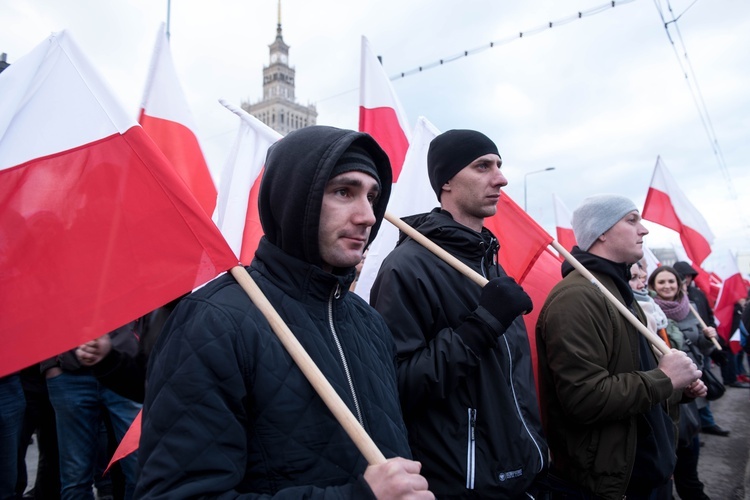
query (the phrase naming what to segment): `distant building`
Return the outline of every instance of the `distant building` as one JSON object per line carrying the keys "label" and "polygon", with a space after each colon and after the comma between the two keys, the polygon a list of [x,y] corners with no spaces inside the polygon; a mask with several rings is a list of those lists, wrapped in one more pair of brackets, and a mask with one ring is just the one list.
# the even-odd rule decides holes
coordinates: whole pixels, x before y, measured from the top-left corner
{"label": "distant building", "polygon": [[[673,266],[678,259],[675,250],[672,248],[652,248],[651,250],[654,255],[659,261],[663,265]],[[654,270],[649,270],[650,272]]]}
{"label": "distant building", "polygon": [[7,54],[3,52],[3,53],[0,54],[0,73],[4,70],[10,65],[7,61]]}
{"label": "distant building", "polygon": [[315,105],[305,106],[296,102],[295,97],[295,69],[288,64],[289,46],[283,41],[281,22],[281,6],[279,0],[278,13],[277,34],[273,43],[269,45],[270,63],[263,68],[263,99],[253,105],[246,101],[241,104],[242,108],[282,135],[304,127],[316,124],[317,113]]}

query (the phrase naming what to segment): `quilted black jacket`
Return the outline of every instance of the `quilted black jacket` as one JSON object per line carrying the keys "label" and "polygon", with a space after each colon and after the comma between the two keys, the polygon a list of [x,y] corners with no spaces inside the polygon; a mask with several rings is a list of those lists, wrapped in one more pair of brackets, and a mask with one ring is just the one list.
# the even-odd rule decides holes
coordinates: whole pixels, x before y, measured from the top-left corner
{"label": "quilted black jacket", "polygon": [[[398,380],[403,409],[414,459],[423,463],[422,473],[428,480],[431,490],[440,498],[522,498],[545,466],[548,448],[543,437],[531,364],[529,341],[521,316],[507,330],[483,308],[476,309],[482,289],[413,240],[402,235],[400,242],[384,261],[371,291],[371,303],[383,316],[395,338],[398,354]],[[499,246],[495,237],[485,228],[480,234],[454,221],[448,212],[437,210],[407,219],[408,223],[460,260],[489,279],[505,274],[495,259]]]}
{"label": "quilted black jacket", "polygon": [[[227,274],[182,300],[168,321],[149,362],[148,382],[139,455],[140,472],[136,498],[251,498],[267,495],[276,498],[365,498],[373,496],[362,475],[368,464],[304,377],[260,313],[232,277]],[[261,216],[266,234],[248,271],[386,457],[411,456],[399,406],[395,372],[395,350],[391,336],[381,317],[347,288],[354,277],[354,268],[325,272],[317,265],[317,230],[323,186],[336,159],[354,139],[373,147],[367,135],[331,129],[330,140],[302,145],[295,173],[283,180],[287,197],[274,199],[261,187]],[[274,176],[279,157],[270,152],[263,183]],[[378,163],[382,184],[391,184],[387,160]],[[316,245],[302,243],[299,238],[315,238]],[[388,193],[376,208],[382,214]],[[281,140],[301,140],[298,132]],[[315,222],[315,230],[300,227]],[[286,152],[283,161],[293,161]]]}

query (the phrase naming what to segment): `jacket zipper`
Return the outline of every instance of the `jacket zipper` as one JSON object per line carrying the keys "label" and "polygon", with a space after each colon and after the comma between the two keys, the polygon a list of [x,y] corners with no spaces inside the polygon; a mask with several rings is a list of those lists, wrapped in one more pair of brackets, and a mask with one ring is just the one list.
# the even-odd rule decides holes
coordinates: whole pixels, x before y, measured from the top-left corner
{"label": "jacket zipper", "polygon": [[538,452],[540,462],[538,472],[541,472],[544,465],[544,460],[542,452],[538,444],[530,430],[522,414],[517,398],[515,388],[513,381],[513,361],[509,345],[506,337],[504,334],[502,337],[505,343],[509,361],[509,380],[513,396],[515,406],[519,417],[524,427],[524,428],[534,444]]}
{"label": "jacket zipper", "polygon": [[357,419],[364,429],[364,424],[357,396],[344,352],[335,328],[333,320],[333,301],[341,296],[340,284],[337,284],[335,288],[331,293],[329,298],[328,311],[329,326],[340,356],[348,383],[353,398]]}
{"label": "jacket zipper", "polygon": [[475,474],[475,448],[476,438],[475,434],[476,426],[476,415],[477,411],[476,409],[468,408],[468,432],[467,455],[467,465],[466,488],[474,490]]}

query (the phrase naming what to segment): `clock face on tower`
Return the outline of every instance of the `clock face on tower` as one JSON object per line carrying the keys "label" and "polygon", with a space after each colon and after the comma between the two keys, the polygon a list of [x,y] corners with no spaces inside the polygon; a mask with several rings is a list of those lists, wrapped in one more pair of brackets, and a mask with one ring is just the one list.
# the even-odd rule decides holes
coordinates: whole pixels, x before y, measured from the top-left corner
{"label": "clock face on tower", "polygon": [[288,63],[287,62],[287,57],[285,54],[276,52],[270,55],[270,59],[271,63],[275,63],[280,62],[284,64]]}

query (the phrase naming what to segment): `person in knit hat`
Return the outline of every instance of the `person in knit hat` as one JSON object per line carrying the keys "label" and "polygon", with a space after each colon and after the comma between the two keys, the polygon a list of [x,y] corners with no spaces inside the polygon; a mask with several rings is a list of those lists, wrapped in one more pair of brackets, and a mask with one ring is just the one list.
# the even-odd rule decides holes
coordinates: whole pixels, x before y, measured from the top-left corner
{"label": "person in knit hat", "polygon": [[259,214],[264,233],[247,271],[386,459],[371,465],[304,375],[260,311],[229,272],[181,300],[169,318],[150,358],[138,459],[141,466],[136,498],[241,498],[433,499],[418,462],[413,461],[398,400],[393,339],[381,317],[360,297],[348,291],[365,250],[378,233],[391,190],[391,167],[386,154],[369,134],[323,126],[311,126],[290,133],[270,147],[259,192]]}
{"label": "person in knit hat", "polygon": [[[675,465],[675,425],[667,410],[684,396],[693,397],[705,395],[705,385],[699,380],[701,372],[684,352],[673,349],[657,359],[648,342],[614,307],[596,286],[566,261],[562,266],[563,279],[549,293],[538,319],[536,329],[540,394],[552,460],[548,481],[556,495],[566,498],[671,498],[671,478]],[[633,201],[619,195],[605,194],[587,198],[573,213],[572,224],[578,244],[571,253],[611,294],[645,324],[647,319],[629,287],[630,266],[643,257],[643,238],[648,232]]]}
{"label": "person in knit hat", "polygon": [[396,341],[400,396],[413,456],[423,464],[422,473],[438,498],[525,498],[537,488],[537,477],[546,470],[547,448],[541,430],[528,338],[522,316],[533,308],[528,294],[498,265],[498,240],[484,225],[484,219],[495,214],[502,189],[508,182],[501,169],[502,162],[496,144],[483,133],[471,130],[450,130],[434,138],[428,150],[428,176],[440,205],[429,213],[404,218],[407,223],[490,281],[481,288],[413,240],[402,234],[397,247],[386,257],[371,290],[371,304],[382,314]]}

